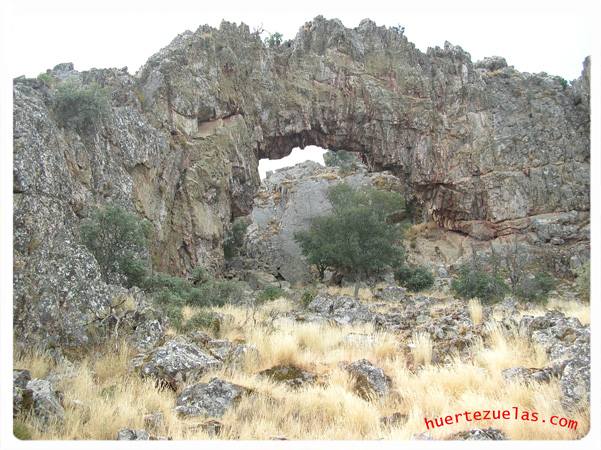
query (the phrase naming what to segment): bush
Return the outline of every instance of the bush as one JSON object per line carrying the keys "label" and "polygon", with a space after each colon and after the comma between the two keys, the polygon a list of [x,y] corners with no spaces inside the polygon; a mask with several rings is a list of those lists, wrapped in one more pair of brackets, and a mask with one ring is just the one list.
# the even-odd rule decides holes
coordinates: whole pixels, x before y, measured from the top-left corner
{"label": "bush", "polygon": [[305,289],[301,295],[301,296],[300,300],[302,305],[306,308],[311,303],[318,293],[316,288],[310,287]]}
{"label": "bush", "polygon": [[202,330],[208,330],[215,334],[215,335],[219,333],[221,326],[221,319],[219,315],[213,312],[209,311],[201,311],[192,316],[185,324],[182,331],[189,332],[187,331]]}
{"label": "bush", "polygon": [[219,281],[217,280],[212,280],[205,283],[201,286],[193,291],[193,295],[187,301],[190,305],[203,307],[204,306],[222,306],[229,303],[235,303],[239,300],[243,293],[243,289],[239,282],[228,280]]}
{"label": "bush", "polygon": [[262,303],[274,300],[278,298],[283,297],[286,295],[285,291],[279,287],[273,286],[267,286],[258,294],[256,298],[258,303]]}
{"label": "bush", "polygon": [[199,266],[192,270],[191,277],[193,284],[198,285],[203,284],[210,280],[211,279],[211,275],[210,274],[204,267]]}
{"label": "bush", "polygon": [[480,299],[483,303],[490,303],[500,299],[510,290],[504,280],[498,274],[490,273],[480,270],[468,264],[460,267],[458,277],[452,281],[452,289],[457,295],[464,299],[470,299],[476,297]]}
{"label": "bush", "polygon": [[54,97],[54,111],[59,121],[63,127],[75,129],[79,132],[87,131],[93,128],[99,120],[106,116],[109,108],[108,95],[104,89],[94,83],[88,85],[84,85],[75,81],[66,81],[59,85]]}
{"label": "bush", "polygon": [[283,35],[279,32],[275,32],[266,37],[264,41],[265,45],[266,45],[271,48],[280,46],[281,44],[283,39]]}
{"label": "bush", "polygon": [[404,287],[411,291],[416,292],[432,287],[434,283],[434,278],[431,272],[427,268],[420,266],[413,267],[403,266],[395,272],[395,279]]}
{"label": "bush", "polygon": [[342,174],[346,174],[350,173],[356,169],[358,160],[357,156],[354,153],[342,150],[334,152],[335,151],[327,151],[323,156],[325,165],[328,167],[337,167]]}
{"label": "bush", "polygon": [[226,232],[224,238],[224,243],[223,245],[225,258],[229,259],[239,254],[240,249],[244,243],[244,239],[248,226],[248,222],[243,218],[239,217],[234,220],[232,224],[231,229]]}
{"label": "bush", "polygon": [[83,221],[80,228],[82,241],[95,257],[106,281],[122,282],[129,287],[142,284],[145,278],[147,270],[147,242],[150,231],[150,223],[138,217],[119,206],[109,205],[94,211],[89,218]]}
{"label": "bush", "polygon": [[590,302],[590,262],[583,265],[577,270],[577,274],[576,285],[577,291],[581,299],[586,302]]}
{"label": "bush", "polygon": [[516,291],[516,294],[519,298],[530,301],[537,301],[542,302],[546,301],[549,292],[555,288],[556,282],[552,276],[545,272],[538,272],[532,277],[524,277],[520,283]]}

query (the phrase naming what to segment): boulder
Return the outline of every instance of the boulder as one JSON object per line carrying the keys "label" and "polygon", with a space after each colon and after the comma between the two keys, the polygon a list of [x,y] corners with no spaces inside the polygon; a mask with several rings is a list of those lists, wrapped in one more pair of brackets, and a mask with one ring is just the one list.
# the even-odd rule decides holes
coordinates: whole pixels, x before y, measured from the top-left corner
{"label": "boulder", "polygon": [[493,428],[479,429],[481,428],[477,428],[469,430],[458,432],[453,434],[446,438],[448,440],[507,440],[506,436],[504,432],[498,429]]}
{"label": "boulder", "polygon": [[316,379],[315,375],[298,367],[290,365],[278,365],[259,372],[259,375],[266,376],[275,381],[284,383],[290,387],[295,388],[299,388],[305,385],[314,383]]}
{"label": "boulder", "polygon": [[33,409],[35,416],[39,418],[44,422],[58,421],[59,422],[63,421],[65,412],[62,403],[62,397],[61,393],[53,389],[52,385],[49,381],[41,379],[33,379],[27,383],[26,387],[32,391],[33,395]]}
{"label": "boulder", "polygon": [[307,311],[314,314],[305,319],[312,320],[332,320],[337,324],[342,325],[360,322],[369,322],[374,320],[376,316],[365,304],[351,297],[343,296],[331,296],[327,294],[318,294],[307,307]]}
{"label": "boulder", "polygon": [[501,374],[506,381],[514,381],[530,383],[533,382],[549,382],[554,375],[554,372],[552,368],[537,369],[537,368],[514,367],[512,368],[504,369]]}
{"label": "boulder", "polygon": [[388,301],[400,302],[406,299],[407,291],[405,288],[398,286],[385,286],[387,287],[380,288],[375,291],[374,295],[376,299],[385,301],[390,302]]}
{"label": "boulder", "polygon": [[180,337],[178,337],[166,343],[162,346],[145,355],[134,360],[134,365],[143,377],[153,377],[168,385],[173,387],[183,382],[192,381],[196,379],[208,371],[215,369],[221,366],[222,362],[209,354],[203,351],[196,345]]}
{"label": "boulder", "polygon": [[241,399],[243,395],[247,394],[251,391],[246,388],[217,378],[213,378],[207,383],[199,383],[186,387],[177,398],[175,410],[180,415],[189,417],[194,416],[214,417],[217,418],[222,417],[225,412]]}
{"label": "boulder", "polygon": [[372,363],[365,359],[362,359],[349,364],[344,364],[343,368],[351,374],[355,381],[355,391],[362,397],[368,399],[374,395],[379,397],[386,396],[390,391],[392,383],[390,377],[386,375],[382,369],[373,365]]}
{"label": "boulder", "polygon": [[150,434],[146,430],[142,429],[137,430],[125,428],[118,431],[117,435],[116,440],[127,440],[131,441],[140,440],[150,440]]}

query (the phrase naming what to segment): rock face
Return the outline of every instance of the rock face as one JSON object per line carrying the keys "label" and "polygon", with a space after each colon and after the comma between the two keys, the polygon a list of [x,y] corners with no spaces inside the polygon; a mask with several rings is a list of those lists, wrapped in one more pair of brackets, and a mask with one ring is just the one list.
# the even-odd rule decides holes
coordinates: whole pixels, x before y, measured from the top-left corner
{"label": "rock face", "polygon": [[[557,77],[517,72],[500,57],[473,64],[468,53],[448,43],[421,53],[402,33],[365,20],[351,30],[338,21],[318,17],[302,26],[294,40],[269,49],[247,26],[223,22],[218,30],[205,25],[182,34],[148,60],[135,77],[122,68],[76,72],[71,64],[59,64],[42,79],[17,78],[14,83],[14,246],[15,328],[22,341],[75,346],[86,344],[97,334],[95,313],[102,314],[120,289],[104,282],[93,256],[79,243],[79,222],[97,205],[115,203],[138,213],[153,224],[150,253],[155,269],[183,275],[200,263],[216,272],[223,265],[223,235],[232,218],[250,213],[259,184],[257,159],[283,157],[296,146],[317,145],[363,153],[371,170],[389,170],[403,180],[408,196],[443,227],[486,239],[520,230],[530,232],[532,240],[567,245],[588,240],[589,181],[589,66],[587,59],[582,77],[569,86]],[[100,85],[108,91],[110,107],[106,116],[85,133],[62,127],[53,111],[56,88],[68,78]]]}
{"label": "rock face", "polygon": [[31,381],[31,373],[27,370],[19,370],[15,369],[13,372],[13,418],[20,414],[28,412],[33,407],[33,391],[27,387],[28,382]]}
{"label": "rock face", "polygon": [[245,394],[249,392],[249,389],[215,378],[208,383],[201,383],[190,386],[184,389],[177,399],[175,411],[184,416],[193,416],[222,417],[224,413],[238,401]]}

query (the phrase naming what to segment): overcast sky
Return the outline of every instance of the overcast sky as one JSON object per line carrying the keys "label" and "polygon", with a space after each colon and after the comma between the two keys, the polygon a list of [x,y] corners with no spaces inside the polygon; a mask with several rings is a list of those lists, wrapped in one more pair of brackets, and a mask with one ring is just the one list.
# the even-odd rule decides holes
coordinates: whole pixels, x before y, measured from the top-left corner
{"label": "overcast sky", "polygon": [[167,45],[178,34],[186,30],[195,30],[202,24],[218,26],[222,19],[237,22],[243,21],[252,28],[261,26],[268,32],[282,32],[286,39],[293,38],[302,24],[320,14],[328,18],[338,18],[348,27],[356,27],[361,19],[369,17],[379,25],[402,25],[409,40],[423,51],[432,46],[443,46],[445,39],[471,53],[474,61],[486,56],[501,55],[519,70],[530,72],[547,72],[571,80],[579,76],[584,56],[593,53],[591,5],[598,4],[596,0],[549,0],[545,1],[507,0],[497,1],[451,0],[370,0],[361,2],[313,0],[289,1],[214,1],[209,3],[199,0],[99,0],[91,2],[82,0],[0,0],[10,10],[2,15],[3,44],[8,47],[11,76],[27,75],[33,77],[60,62],[73,62],[78,70],[107,67],[127,67],[132,74],[155,52]]}

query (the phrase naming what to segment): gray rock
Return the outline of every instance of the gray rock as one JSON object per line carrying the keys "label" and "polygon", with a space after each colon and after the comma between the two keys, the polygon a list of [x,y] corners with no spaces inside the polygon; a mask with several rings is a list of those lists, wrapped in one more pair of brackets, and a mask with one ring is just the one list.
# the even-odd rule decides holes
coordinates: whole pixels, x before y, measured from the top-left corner
{"label": "gray rock", "polygon": [[165,421],[164,414],[158,411],[145,415],[143,419],[145,427],[152,430],[156,430],[160,428],[164,425]]}
{"label": "gray rock", "polygon": [[407,292],[405,288],[398,286],[387,286],[382,288],[377,289],[374,294],[375,298],[380,300],[387,301],[392,301],[399,302],[403,301],[406,297]]}
{"label": "gray rock", "polygon": [[508,381],[531,382],[549,382],[554,375],[554,371],[550,368],[541,369],[520,367],[512,367],[514,368],[503,369],[502,374],[503,378]]}
{"label": "gray rock", "polygon": [[562,373],[560,383],[560,387],[562,394],[562,404],[567,410],[575,409],[579,406],[590,403],[590,360],[573,359],[567,363]]}
{"label": "gray rock", "polygon": [[177,398],[176,403],[175,411],[183,416],[198,416],[213,417],[220,418],[230,408],[246,394],[250,392],[247,388],[224,381],[214,377],[209,383],[201,383],[192,385],[185,388]]}
{"label": "gray rock", "polygon": [[315,314],[318,318],[331,320],[341,325],[359,322],[369,322],[375,320],[376,314],[372,313],[366,305],[351,297],[341,296],[331,296],[327,294],[318,294],[307,307],[307,311]]}
{"label": "gray rock", "polygon": [[348,371],[353,377],[355,381],[355,391],[362,397],[368,399],[374,395],[380,397],[385,396],[390,392],[391,386],[391,379],[386,375],[382,369],[375,366],[365,359],[362,359],[349,364],[343,365],[344,369]]}
{"label": "gray rock", "polygon": [[26,388],[31,390],[33,394],[33,410],[36,417],[47,423],[56,421],[60,422],[64,420],[64,414],[65,412],[62,403],[62,397],[61,393],[53,389],[52,384],[48,381],[40,379],[34,379],[27,383]]}
{"label": "gray rock", "polygon": [[483,429],[476,428],[469,430],[455,433],[451,435],[446,439],[451,440],[507,440],[506,436],[504,432],[498,429],[493,428],[489,428]]}
{"label": "gray rock", "polygon": [[20,414],[28,412],[33,407],[33,391],[26,386],[31,381],[31,373],[27,370],[13,369],[13,418]]}
{"label": "gray rock", "polygon": [[153,377],[170,386],[175,386],[183,382],[192,381],[196,379],[208,371],[215,369],[221,366],[222,362],[209,354],[205,353],[196,345],[181,338],[176,338],[135,361],[134,365],[143,377]]}
{"label": "gray rock", "polygon": [[131,441],[138,440],[150,440],[150,436],[148,432],[142,429],[138,430],[131,429],[125,428],[118,431],[116,440],[127,440]]}
{"label": "gray rock", "polygon": [[266,376],[272,379],[272,380],[284,383],[292,388],[300,388],[307,384],[312,384],[317,380],[315,375],[296,366],[278,365],[259,372],[259,375]]}

